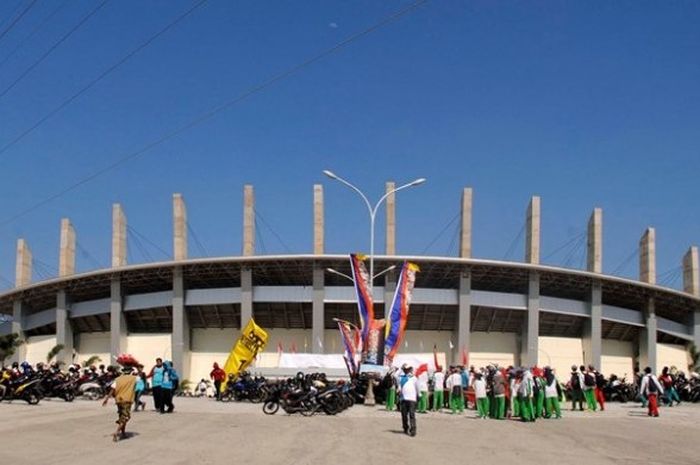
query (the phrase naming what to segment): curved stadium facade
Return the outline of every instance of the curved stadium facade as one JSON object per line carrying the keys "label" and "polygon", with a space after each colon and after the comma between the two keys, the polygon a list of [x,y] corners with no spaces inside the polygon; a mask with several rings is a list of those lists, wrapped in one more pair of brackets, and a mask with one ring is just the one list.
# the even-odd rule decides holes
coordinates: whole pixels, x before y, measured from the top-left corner
{"label": "curved stadium facade", "polygon": [[[97,354],[105,363],[117,354],[128,351],[149,365],[155,357],[170,358],[186,379],[207,378],[212,361],[223,362],[242,325],[251,317],[270,333],[270,341],[258,365],[274,369],[278,350],[318,353],[341,353],[341,345],[334,317],[357,322],[357,308],[353,286],[341,276],[327,272],[328,267],[350,275],[348,256],[324,254],[323,193],[321,185],[314,186],[314,249],[312,254],[255,256],[254,201],[252,185],[244,188],[243,247],[242,256],[195,259],[187,258],[187,218],[184,200],[178,193],[173,196],[173,261],[133,265],[126,265],[126,217],[120,205],[113,206],[112,268],[75,274],[75,232],[68,220],[62,220],[59,277],[35,283],[31,281],[31,253],[24,239],[18,240],[16,288],[0,294],[0,312],[10,319],[0,326],[0,334],[19,332],[27,342],[15,357],[39,363],[56,343],[65,345],[58,358],[64,362],[80,361]],[[602,274],[602,211],[595,208],[588,225],[588,260],[586,271],[540,265],[540,199],[533,196],[526,214],[525,262],[483,260],[471,258],[471,188],[463,191],[459,257],[403,256],[395,254],[395,202],[392,194],[387,199],[386,251],[374,259],[378,271],[410,259],[422,268],[416,280],[406,336],[404,353],[431,353],[435,345],[451,361],[458,362],[466,352],[472,365],[494,362],[502,364],[551,365],[565,374],[571,364],[591,363],[608,373],[631,376],[634,367],[674,365],[686,369],[686,343],[700,344],[700,291],[697,248],[691,247],[683,258],[683,291],[656,286],[654,229],[646,229],[640,241],[640,279],[633,280]],[[375,279],[375,313],[383,314],[385,302],[392,299],[396,277],[390,272]]]}

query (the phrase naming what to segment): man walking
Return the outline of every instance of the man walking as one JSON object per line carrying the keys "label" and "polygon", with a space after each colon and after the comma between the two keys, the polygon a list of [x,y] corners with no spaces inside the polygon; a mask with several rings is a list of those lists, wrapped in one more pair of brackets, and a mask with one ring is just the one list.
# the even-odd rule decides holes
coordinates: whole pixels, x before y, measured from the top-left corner
{"label": "man walking", "polygon": [[151,385],[155,410],[160,412],[163,408],[163,376],[165,369],[163,365],[163,361],[160,357],[156,359],[156,365],[151,370],[148,377],[152,379]]}
{"label": "man walking", "polygon": [[226,379],[226,374],[223,369],[219,367],[218,363],[214,362],[213,365],[213,369],[210,373],[210,378],[214,381],[215,395],[216,401],[220,401],[221,392],[221,383]]}
{"label": "man walking", "polygon": [[438,366],[433,376],[433,383],[434,387],[433,396],[433,410],[439,412],[444,404],[444,398],[445,376],[442,371],[442,367]]}
{"label": "man walking", "polygon": [[457,412],[462,413],[464,409],[464,401],[462,385],[462,378],[458,370],[453,367],[450,370],[450,375],[447,380],[447,388],[450,394],[449,401],[451,413]]}
{"label": "man walking", "polygon": [[572,371],[571,375],[570,382],[572,401],[572,411],[575,411],[577,403],[578,403],[580,411],[584,411],[583,404],[583,391],[582,389],[584,382],[582,373],[579,373],[576,364],[571,366]]}
{"label": "man walking", "polygon": [[650,366],[644,369],[645,376],[642,379],[640,392],[642,397],[648,399],[648,416],[659,417],[658,404],[658,396],[664,392],[663,388],[656,376],[652,374]]}
{"label": "man walking", "polygon": [[118,419],[116,420],[117,428],[112,436],[114,443],[126,437],[125,428],[131,417],[131,410],[135,397],[135,389],[137,377],[132,374],[133,368],[135,364],[132,363],[133,359],[131,356],[121,356],[117,359],[117,363],[122,364],[122,374],[116,378],[110,391],[101,405],[106,406],[110,398],[114,397],[117,407]]}
{"label": "man walking", "polygon": [[404,366],[403,370],[403,374],[400,379],[401,411],[402,421],[402,425],[404,433],[412,437],[416,436],[416,420],[415,416],[418,391],[417,378],[413,376],[413,369],[409,366]]}
{"label": "man walking", "polygon": [[582,387],[586,402],[588,411],[596,411],[595,389],[596,385],[595,380],[595,375],[592,371],[590,366],[587,371],[584,365],[580,365],[580,370],[583,375],[584,382]]}

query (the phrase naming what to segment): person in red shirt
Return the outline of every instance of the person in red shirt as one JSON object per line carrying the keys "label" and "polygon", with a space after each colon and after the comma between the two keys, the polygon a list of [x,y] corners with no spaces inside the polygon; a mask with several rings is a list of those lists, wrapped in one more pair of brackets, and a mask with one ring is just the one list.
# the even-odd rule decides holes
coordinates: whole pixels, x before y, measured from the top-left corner
{"label": "person in red shirt", "polygon": [[213,365],[213,369],[210,374],[210,378],[214,381],[216,401],[220,401],[220,390],[222,382],[226,379],[226,374],[224,370],[219,367],[218,363],[214,362]]}

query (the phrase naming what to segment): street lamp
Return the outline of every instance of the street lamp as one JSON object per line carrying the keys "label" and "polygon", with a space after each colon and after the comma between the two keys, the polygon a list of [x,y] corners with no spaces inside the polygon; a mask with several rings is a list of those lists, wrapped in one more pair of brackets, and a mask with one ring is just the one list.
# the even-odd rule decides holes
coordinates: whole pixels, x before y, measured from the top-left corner
{"label": "street lamp", "polygon": [[[426,178],[419,178],[406,184],[400,186],[384,194],[373,207],[364,193],[358,188],[346,180],[329,170],[323,170],[323,174],[332,179],[340,182],[353,190],[361,196],[368,210],[370,218],[370,257],[369,284],[371,292],[373,293],[373,281],[376,276],[374,274],[374,248],[375,226],[375,219],[378,208],[388,196],[403,189],[420,185],[426,182]],[[389,271],[388,269],[378,274],[377,276]]]}

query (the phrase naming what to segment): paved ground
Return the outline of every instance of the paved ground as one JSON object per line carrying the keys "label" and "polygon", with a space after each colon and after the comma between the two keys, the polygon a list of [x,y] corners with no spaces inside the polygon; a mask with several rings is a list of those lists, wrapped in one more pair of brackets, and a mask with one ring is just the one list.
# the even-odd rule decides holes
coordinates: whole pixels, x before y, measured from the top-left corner
{"label": "paved ground", "polygon": [[73,465],[101,463],[175,464],[273,463],[278,464],[424,464],[457,463],[506,464],[584,464],[700,464],[700,404],[661,409],[661,418],[651,419],[636,404],[611,405],[605,413],[565,413],[565,419],[524,424],[514,421],[478,420],[473,411],[460,416],[432,413],[418,416],[418,437],[412,438],[402,435],[399,416],[373,407],[357,406],[335,417],[320,415],[309,418],[280,414],[265,416],[257,404],[220,404],[207,399],[179,399],[174,414],[162,415],[150,411],[135,413],[130,424],[131,437],[114,445],[110,440],[115,414],[113,404],[104,408],[96,402],[78,400],[71,404],[60,401],[44,401],[36,407],[17,402],[0,404],[0,433],[3,463]]}

